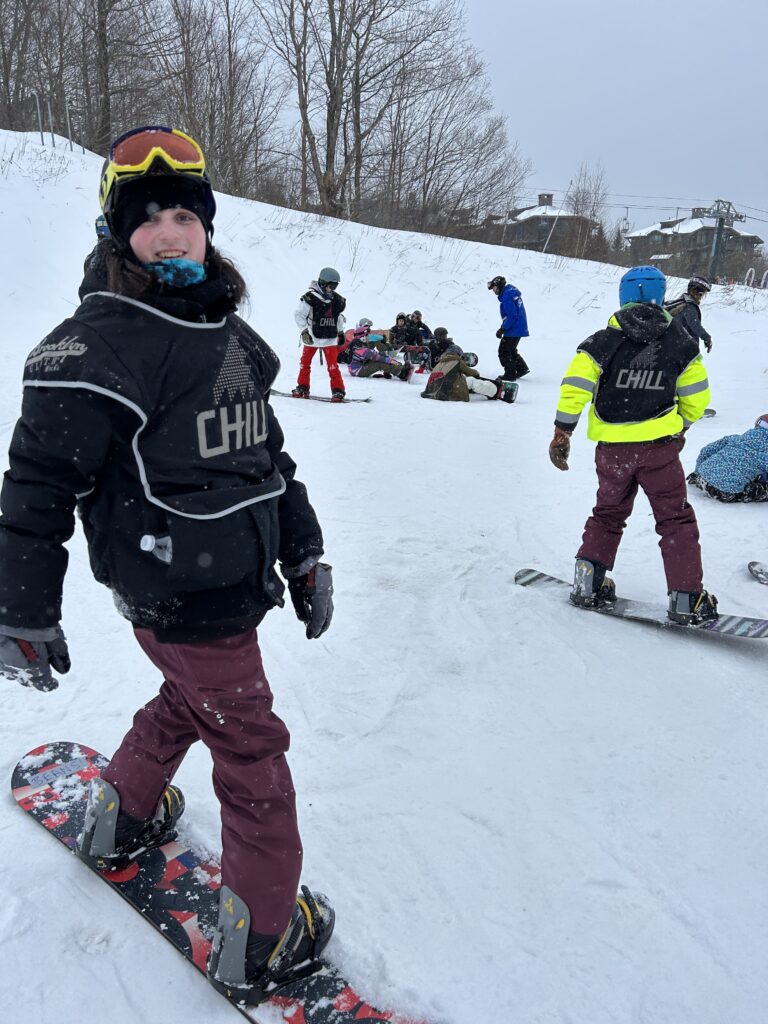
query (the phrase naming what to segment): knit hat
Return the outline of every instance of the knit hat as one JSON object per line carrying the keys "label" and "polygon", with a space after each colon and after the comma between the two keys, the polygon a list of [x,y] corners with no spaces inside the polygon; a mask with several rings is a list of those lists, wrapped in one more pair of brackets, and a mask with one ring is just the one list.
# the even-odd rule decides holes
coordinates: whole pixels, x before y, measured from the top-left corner
{"label": "knit hat", "polygon": [[122,182],[110,218],[113,237],[121,247],[128,248],[130,238],[134,231],[154,214],[165,209],[182,208],[194,213],[201,221],[209,238],[213,233],[213,225],[205,199],[205,186],[203,182],[181,174],[160,175],[146,175]]}

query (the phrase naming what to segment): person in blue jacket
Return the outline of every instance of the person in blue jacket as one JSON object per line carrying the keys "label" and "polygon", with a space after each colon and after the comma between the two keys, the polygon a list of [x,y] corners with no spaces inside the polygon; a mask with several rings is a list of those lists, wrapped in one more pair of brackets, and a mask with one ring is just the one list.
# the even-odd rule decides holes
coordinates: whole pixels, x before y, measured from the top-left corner
{"label": "person in blue jacket", "polygon": [[521,338],[529,336],[526,313],[520,290],[508,283],[503,276],[495,276],[488,283],[487,287],[496,294],[499,300],[502,323],[495,336],[499,339],[498,357],[503,369],[503,378],[512,381],[518,380],[530,372],[527,364],[517,350]]}
{"label": "person in blue jacket", "polygon": [[740,435],[728,435],[705,446],[698,455],[694,472],[688,476],[688,483],[696,486],[711,496],[723,502],[745,502],[768,501],[768,412],[757,419],[753,428]]}

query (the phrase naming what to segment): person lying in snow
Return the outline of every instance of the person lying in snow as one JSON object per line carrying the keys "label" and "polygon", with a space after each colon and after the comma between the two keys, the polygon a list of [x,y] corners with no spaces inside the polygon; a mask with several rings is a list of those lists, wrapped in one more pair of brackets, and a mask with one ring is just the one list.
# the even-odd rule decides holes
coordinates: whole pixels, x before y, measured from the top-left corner
{"label": "person lying in snow", "polygon": [[694,472],[688,476],[687,481],[719,501],[730,503],[768,501],[768,412],[757,419],[753,428],[744,433],[725,436],[704,447],[698,455]]}
{"label": "person lying in snow", "polygon": [[517,385],[513,382],[483,378],[477,370],[467,364],[462,357],[463,353],[459,346],[450,345],[441,356],[429,377],[426,387],[420,397],[442,401],[470,401],[470,393],[483,395],[490,400],[502,400],[509,403],[514,402],[517,392]]}

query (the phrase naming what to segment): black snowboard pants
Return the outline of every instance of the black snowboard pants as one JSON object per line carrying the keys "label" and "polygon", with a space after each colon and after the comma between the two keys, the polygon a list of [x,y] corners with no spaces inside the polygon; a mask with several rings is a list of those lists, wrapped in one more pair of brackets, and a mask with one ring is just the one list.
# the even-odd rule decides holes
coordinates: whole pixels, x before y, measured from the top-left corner
{"label": "black snowboard pants", "polygon": [[522,356],[517,352],[520,337],[505,336],[500,341],[498,351],[498,357],[503,369],[503,379],[514,381],[524,376],[529,372],[529,368]]}

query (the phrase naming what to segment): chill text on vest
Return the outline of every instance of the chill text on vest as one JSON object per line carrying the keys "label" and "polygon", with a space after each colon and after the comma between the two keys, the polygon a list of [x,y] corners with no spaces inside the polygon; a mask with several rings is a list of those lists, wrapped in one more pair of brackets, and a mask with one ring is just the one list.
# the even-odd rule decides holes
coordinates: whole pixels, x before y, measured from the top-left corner
{"label": "chill text on vest", "polygon": [[197,414],[197,430],[200,455],[204,458],[209,458],[263,442],[267,439],[266,419],[264,402],[259,400],[224,406]]}
{"label": "chill text on vest", "polygon": [[618,372],[616,383],[616,388],[629,389],[660,390],[664,390],[662,371],[644,370],[635,370],[623,369]]}

